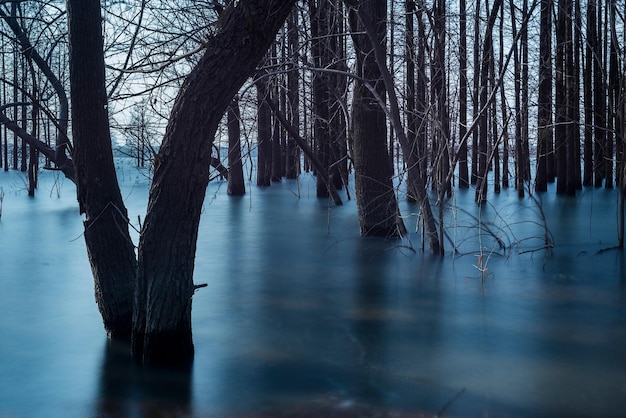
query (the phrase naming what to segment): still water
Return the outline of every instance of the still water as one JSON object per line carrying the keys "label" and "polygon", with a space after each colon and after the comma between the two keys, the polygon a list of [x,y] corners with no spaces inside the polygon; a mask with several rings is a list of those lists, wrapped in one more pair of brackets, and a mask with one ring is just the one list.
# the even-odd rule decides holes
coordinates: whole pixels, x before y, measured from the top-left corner
{"label": "still water", "polygon": [[[420,253],[420,233],[415,231],[417,207],[402,206],[411,234],[408,241],[400,242],[360,238],[354,200],[339,208],[316,199],[313,181],[284,182],[263,190],[250,185],[244,198],[228,198],[225,185],[218,182],[209,185],[198,245],[195,280],[209,285],[195,294],[193,312],[196,357],[191,373],[141,369],[130,362],[125,344],[107,342],[93,296],[93,286],[71,182],[44,177],[38,196],[30,200],[17,173],[0,173],[0,183],[5,193],[0,229],[0,417],[141,417],[145,416],[238,417],[396,416],[501,417],[618,417],[626,412],[626,303],[625,260],[623,251],[596,251],[616,244],[616,198],[612,191],[586,189],[576,200],[545,196],[542,206],[556,244],[555,250],[522,252],[542,247],[544,231],[536,203],[504,194],[490,198],[490,205],[479,211],[472,203],[473,193],[456,193],[456,210],[445,210],[449,237],[459,243],[459,254],[439,259]],[[147,179],[126,168],[120,175],[132,220],[144,215],[147,195]],[[485,277],[476,269],[481,248]],[[492,237],[497,235],[508,248],[503,251]]]}

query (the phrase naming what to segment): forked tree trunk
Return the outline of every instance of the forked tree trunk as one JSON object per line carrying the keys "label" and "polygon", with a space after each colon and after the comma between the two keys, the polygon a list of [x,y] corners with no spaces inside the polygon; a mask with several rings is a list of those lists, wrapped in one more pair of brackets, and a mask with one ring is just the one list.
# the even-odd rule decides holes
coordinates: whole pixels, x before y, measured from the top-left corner
{"label": "forked tree trunk", "polygon": [[154,177],[150,193],[147,214],[140,239],[138,276],[133,326],[132,348],[134,356],[145,363],[182,365],[189,364],[193,357],[193,346],[191,324],[191,303],[194,290],[193,275],[198,227],[208,181],[208,167],[216,130],[229,103],[260,60],[289,14],[296,0],[242,0],[221,16],[218,31],[207,43],[207,49],[196,66],[185,80],[174,105],[162,145],[156,158]]}
{"label": "forked tree trunk", "polygon": [[72,103],[72,129],[74,140],[73,155],[80,212],[85,214],[84,235],[94,279],[96,300],[107,332],[112,337],[130,337],[135,283],[136,263],[134,248],[128,232],[128,218],[118,185],[112,153],[107,108],[107,97],[105,89],[105,71],[102,40],[100,28],[101,22],[100,2],[96,0],[69,0],[67,4],[70,47],[70,83]]}

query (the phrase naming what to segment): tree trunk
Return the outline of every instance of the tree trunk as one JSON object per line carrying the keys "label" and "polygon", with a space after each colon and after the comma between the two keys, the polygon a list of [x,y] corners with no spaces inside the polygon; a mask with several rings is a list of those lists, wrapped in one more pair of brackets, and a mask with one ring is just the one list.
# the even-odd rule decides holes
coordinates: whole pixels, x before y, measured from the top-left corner
{"label": "tree trunk", "polygon": [[[289,113],[289,121],[292,126],[299,127],[299,113],[300,109],[299,98],[299,81],[298,72],[294,70],[287,72],[288,85],[287,98]],[[297,179],[300,169],[300,153],[293,135],[288,135],[287,140],[286,163],[285,174],[287,179]],[[289,56],[295,59],[298,53],[298,38],[298,14],[295,9],[290,15],[288,22],[288,40]]]}
{"label": "tree trunk", "polygon": [[595,18],[596,14],[595,7],[595,0],[591,0],[587,2],[587,14],[585,58],[585,67],[583,73],[583,78],[584,122],[585,126],[584,130],[583,155],[583,186],[593,186],[594,157],[593,152],[594,142],[593,144],[594,137],[593,122],[594,118],[593,99],[593,81],[595,37]]}
{"label": "tree trunk", "polygon": [[267,85],[267,79],[261,79],[256,83],[257,91],[257,104],[258,108],[257,123],[257,186],[268,187],[271,185],[271,163],[272,151],[271,143],[272,137],[271,112],[265,100],[266,96],[270,94]]}
{"label": "tree trunk", "polygon": [[565,48],[567,40],[567,26],[566,21],[568,17],[566,4],[569,0],[559,0],[557,8],[556,35],[555,72],[555,141],[557,173],[557,186],[556,190],[557,194],[566,194],[567,166],[567,125],[568,121],[567,102],[566,71],[566,53]]}
{"label": "tree trunk", "polygon": [[[329,74],[321,71],[313,73],[312,85],[314,118],[313,125],[317,156],[330,177],[332,177],[330,170],[332,159],[330,129],[330,109],[329,105],[330,101]],[[311,31],[311,52],[314,65],[318,68],[328,68],[331,63],[329,40],[329,26],[331,5],[329,0],[309,0],[309,7]],[[328,197],[328,189],[319,174],[316,183],[316,197]]]}
{"label": "tree trunk", "polygon": [[[467,48],[466,43],[467,32],[466,23],[467,19],[466,6],[466,0],[459,0],[459,7],[459,74],[459,119],[458,138],[463,139],[467,131]],[[468,153],[467,141],[464,140],[460,143],[458,149],[459,179],[459,187],[466,190],[469,186],[468,163],[467,159]]]}
{"label": "tree trunk", "polygon": [[208,167],[216,131],[227,106],[244,82],[252,73],[294,5],[295,0],[242,0],[230,6],[220,18],[219,30],[208,42],[207,49],[185,81],[175,102],[162,145],[156,158],[154,176],[149,198],[148,210],[140,240],[138,276],[132,340],[134,357],[148,364],[188,365],[194,357],[191,324],[191,302],[194,291],[193,275],[198,227],[208,181]]}
{"label": "tree trunk", "polygon": [[[488,100],[490,96],[488,92],[490,87],[488,82],[489,76],[489,66],[493,64],[493,49],[492,45],[493,39],[492,33],[498,13],[499,7],[502,7],[502,0],[496,0],[493,5],[489,15],[484,37],[482,51],[483,57],[480,70],[480,93],[479,97],[480,109],[485,109],[489,105]],[[486,201],[487,188],[488,184],[487,177],[488,173],[487,148],[488,125],[487,122],[487,111],[483,111],[479,116],[479,139],[478,162],[478,173],[475,198],[476,202],[480,204]]]}
{"label": "tree trunk", "polygon": [[547,165],[547,161],[548,143],[553,141],[552,134],[552,33],[552,0],[541,0],[540,22],[540,42],[538,99],[537,122],[537,169],[535,187],[536,191],[541,192],[547,191],[548,178]]}
{"label": "tree trunk", "polygon": [[[403,222],[400,216],[395,193],[391,179],[393,171],[388,155],[387,140],[387,122],[384,112],[373,93],[362,82],[356,81],[353,94],[353,128],[356,195],[361,233],[365,236],[399,237],[406,232]],[[385,2],[360,1],[350,11],[350,29],[356,52],[356,67],[358,76],[372,85],[378,96],[383,99],[386,95],[382,75],[374,55],[374,45],[366,33],[368,25],[375,29],[376,42],[380,45],[385,45],[387,8]]]}
{"label": "tree trunk", "polygon": [[245,189],[241,151],[241,132],[240,123],[241,119],[240,114],[238,97],[234,97],[227,111],[228,137],[229,141],[228,156],[228,174],[227,183],[228,181],[227,194],[235,196],[241,196],[245,194]]}
{"label": "tree trunk", "polygon": [[74,141],[73,157],[76,174],[77,194],[80,212],[85,214],[84,235],[94,279],[96,300],[107,332],[111,337],[130,337],[137,262],[133,244],[128,233],[128,218],[118,185],[112,153],[108,119],[103,46],[100,28],[101,22],[100,2],[96,0],[69,0],[67,4],[70,48],[70,83],[72,103],[72,130]]}
{"label": "tree trunk", "polygon": [[604,179],[605,169],[606,115],[606,98],[605,79],[603,67],[604,60],[603,35],[602,2],[598,2],[594,0],[589,0],[589,3],[594,3],[597,18],[596,25],[593,29],[595,33],[595,37],[593,45],[593,64],[594,124],[594,183],[595,187],[601,187]]}
{"label": "tree trunk", "polygon": [[[480,107],[479,98],[481,85],[480,84],[480,74],[479,70],[481,66],[480,29],[481,18],[480,13],[481,1],[475,1],[474,28],[474,39],[473,66],[474,70],[473,79],[473,92],[472,96],[473,116],[473,120],[476,121],[479,116]],[[472,151],[470,183],[475,186],[478,182],[479,168],[478,164],[479,146],[479,133],[477,124],[475,123],[472,126]]]}

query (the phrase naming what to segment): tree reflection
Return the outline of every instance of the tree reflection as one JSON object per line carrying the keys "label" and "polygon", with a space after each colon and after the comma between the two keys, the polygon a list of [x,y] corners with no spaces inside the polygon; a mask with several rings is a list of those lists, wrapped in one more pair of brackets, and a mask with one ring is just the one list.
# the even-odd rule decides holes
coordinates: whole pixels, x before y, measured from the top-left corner
{"label": "tree reflection", "polygon": [[100,418],[113,417],[119,418],[141,416],[186,416],[191,415],[191,370],[173,369],[165,369],[142,367],[134,363],[130,355],[130,347],[127,342],[116,340],[107,340],[104,350],[99,383],[99,390],[97,403],[93,415]]}

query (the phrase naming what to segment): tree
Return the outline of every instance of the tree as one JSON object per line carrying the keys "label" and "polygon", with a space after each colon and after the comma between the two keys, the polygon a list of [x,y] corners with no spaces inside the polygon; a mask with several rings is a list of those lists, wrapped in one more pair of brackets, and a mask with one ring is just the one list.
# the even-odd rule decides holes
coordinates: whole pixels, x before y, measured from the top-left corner
{"label": "tree", "polygon": [[157,160],[148,206],[148,211],[140,239],[138,258],[139,265],[133,326],[133,353],[147,363],[176,363],[189,361],[193,353],[191,326],[191,298],[194,292],[193,271],[198,226],[208,180],[207,168],[216,131],[223,114],[234,95],[253,71],[289,14],[295,0],[247,0],[233,5],[220,17],[219,30],[208,42],[207,49],[185,81],[175,103]]}
{"label": "tree", "polygon": [[271,177],[272,139],[272,127],[271,112],[267,104],[266,99],[269,95],[268,83],[266,78],[260,77],[256,83],[258,109],[257,118],[257,186],[268,187],[271,185]]}
{"label": "tree", "polygon": [[234,97],[227,111],[228,137],[228,176],[227,180],[228,184],[227,193],[230,195],[240,196],[245,194],[245,188],[243,172],[243,168],[241,150],[241,133],[240,120],[241,120],[238,97]]}
{"label": "tree", "polygon": [[548,177],[548,157],[549,143],[552,143],[552,87],[552,61],[551,57],[552,53],[552,0],[541,0],[541,6],[540,17],[541,21],[540,26],[540,41],[538,101],[537,120],[537,170],[535,187],[536,191],[543,192],[547,191]]}
{"label": "tree", "polygon": [[[467,79],[467,23],[466,0],[460,0],[459,3],[459,93],[459,123],[458,134],[459,138],[464,138],[467,131],[467,90],[468,86]],[[467,158],[468,152],[467,141],[462,141],[459,145],[458,151],[459,171],[459,187],[465,189],[469,187],[468,164]]]}
{"label": "tree", "polygon": [[[391,179],[393,172],[386,145],[387,129],[385,113],[377,99],[386,97],[386,90],[374,51],[374,43],[381,46],[385,44],[387,7],[385,2],[358,1],[349,3],[351,7],[349,18],[351,35],[356,53],[356,66],[357,80],[353,93],[352,121],[354,145],[354,161],[356,194],[359,216],[359,222],[362,235],[367,236],[399,237],[406,232],[403,222],[400,216],[395,193]],[[375,28],[370,32],[374,38],[367,36],[368,28]],[[368,89],[365,83],[370,83],[372,90]]]}
{"label": "tree", "polygon": [[480,204],[486,202],[486,196],[488,183],[487,179],[489,163],[487,142],[488,132],[488,122],[486,110],[492,97],[489,93],[489,88],[495,89],[495,86],[489,86],[488,82],[490,65],[493,65],[493,30],[499,9],[502,5],[502,0],[496,0],[492,6],[492,9],[489,13],[483,43],[482,51],[483,55],[480,68],[480,78],[479,101],[480,109],[484,109],[478,116],[479,120],[478,127],[479,136],[478,157],[478,172],[475,197],[476,202]]}
{"label": "tree", "polygon": [[[112,263],[124,279],[116,295],[127,294],[136,279],[132,327],[132,351],[135,358],[148,364],[186,365],[194,358],[191,325],[191,299],[196,288],[193,282],[193,270],[198,226],[208,180],[208,170],[215,133],[226,109],[237,91],[251,74],[288,15],[295,1],[266,0],[262,1],[241,1],[228,7],[220,18],[219,30],[207,41],[205,52],[185,80],[174,105],[163,142],[155,160],[155,171],[150,193],[147,214],[141,233],[135,270],[133,243],[124,244],[123,234],[118,234],[106,249],[98,246],[98,236],[85,237],[95,275]],[[78,164],[79,194],[83,208],[95,198],[91,188],[97,176],[107,189],[117,189],[117,182],[111,174],[110,144],[104,137],[109,125],[100,121],[106,114],[106,103],[101,100],[104,94],[102,45],[99,2],[95,0],[68,0],[68,17],[70,33],[72,81],[73,123],[76,127],[83,161],[97,158],[98,151],[104,152],[104,163],[98,165]],[[125,221],[122,208],[108,194],[100,199],[106,200],[105,209],[111,222],[120,222],[115,212]],[[95,113],[100,124],[90,127],[98,130],[98,141],[90,140],[85,129]],[[111,258],[110,246],[123,253],[117,256],[129,261],[120,266],[118,258]],[[95,219],[89,217],[88,231],[101,224],[102,217]],[[86,65],[95,65],[94,71],[87,71]],[[94,86],[92,90],[84,89],[83,85]],[[85,55],[94,59],[85,61]]]}
{"label": "tree", "polygon": [[70,50],[70,87],[72,103],[72,131],[74,140],[73,163],[76,174],[77,197],[80,212],[85,214],[84,237],[93,274],[96,299],[107,333],[113,337],[130,337],[137,263],[133,244],[129,236],[127,214],[118,185],[112,153],[107,107],[107,97],[105,87],[105,72],[102,37],[99,29],[101,24],[100,5],[98,0],[81,1],[69,0],[67,4]]}

